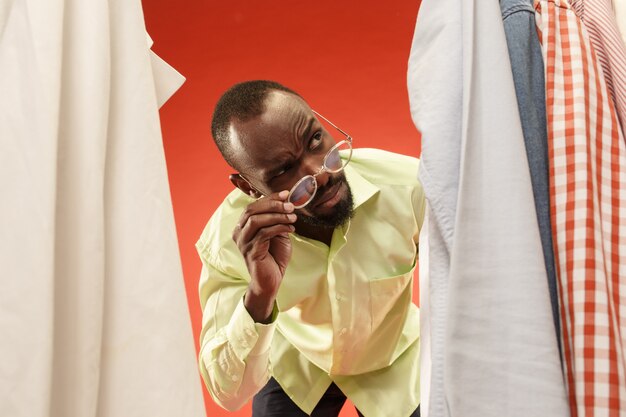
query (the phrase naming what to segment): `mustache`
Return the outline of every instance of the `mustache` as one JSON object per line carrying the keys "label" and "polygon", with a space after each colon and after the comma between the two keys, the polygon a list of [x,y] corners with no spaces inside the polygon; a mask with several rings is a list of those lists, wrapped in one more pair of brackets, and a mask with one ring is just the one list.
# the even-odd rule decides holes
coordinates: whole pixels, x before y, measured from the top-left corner
{"label": "mustache", "polygon": [[339,184],[346,182],[345,174],[342,172],[336,176],[330,176],[327,182],[323,188],[318,188],[314,197],[310,204],[311,206],[315,206],[322,199],[327,195],[328,191],[335,187],[338,183]]}

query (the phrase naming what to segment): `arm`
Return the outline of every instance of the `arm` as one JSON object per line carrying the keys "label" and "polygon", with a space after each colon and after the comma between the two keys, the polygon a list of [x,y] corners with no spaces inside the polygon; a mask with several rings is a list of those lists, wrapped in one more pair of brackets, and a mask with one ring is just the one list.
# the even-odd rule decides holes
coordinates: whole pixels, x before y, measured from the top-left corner
{"label": "arm", "polygon": [[276,313],[275,298],[291,254],[291,244],[287,233],[294,231],[292,224],[295,218],[292,204],[284,204],[285,192],[259,199],[247,207],[234,229],[232,237],[243,257],[250,276],[249,282],[242,277],[233,277],[223,272],[222,268],[211,263],[209,254],[200,253],[203,263],[200,291],[200,296],[203,309],[203,328],[201,337],[200,368],[205,384],[216,402],[228,410],[238,409],[263,387],[269,378],[269,350],[274,330]]}
{"label": "arm", "polygon": [[251,278],[244,297],[244,305],[255,322],[266,323],[274,308],[276,296],[291,256],[291,244],[288,234],[296,230],[293,224],[297,218],[295,214],[293,204],[284,202],[288,195],[288,190],[261,198],[248,206],[241,216],[238,223],[233,232],[232,237],[244,259]]}
{"label": "arm", "polygon": [[206,386],[216,403],[228,410],[233,411],[242,407],[263,387],[269,378],[269,351],[275,324],[260,324],[255,322],[244,307],[243,299],[247,286],[247,282],[229,277],[211,266],[204,265],[202,273],[201,295],[208,294],[203,310],[203,324],[199,362],[201,373]]}

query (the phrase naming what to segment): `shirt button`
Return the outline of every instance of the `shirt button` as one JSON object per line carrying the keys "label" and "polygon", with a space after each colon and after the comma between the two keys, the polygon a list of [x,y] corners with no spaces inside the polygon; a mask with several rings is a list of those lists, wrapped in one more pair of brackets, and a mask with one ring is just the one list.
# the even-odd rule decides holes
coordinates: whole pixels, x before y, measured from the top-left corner
{"label": "shirt button", "polygon": [[239,378],[238,377],[237,375],[233,375],[232,374],[231,379],[233,382],[237,382]]}
{"label": "shirt button", "polygon": [[342,295],[338,293],[335,296],[336,300],[340,301],[341,300],[343,299]]}
{"label": "shirt button", "polygon": [[340,335],[345,335],[347,333],[347,329],[345,327],[340,330]]}

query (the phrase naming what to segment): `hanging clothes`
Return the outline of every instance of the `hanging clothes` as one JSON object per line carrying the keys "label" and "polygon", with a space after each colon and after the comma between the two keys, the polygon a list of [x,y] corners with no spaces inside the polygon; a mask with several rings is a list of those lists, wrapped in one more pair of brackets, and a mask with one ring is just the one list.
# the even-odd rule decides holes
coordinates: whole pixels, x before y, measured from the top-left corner
{"label": "hanging clothes", "polygon": [[615,16],[615,19],[620,32],[622,40],[626,45],[626,0],[612,0],[612,5]]}
{"label": "hanging clothes", "polygon": [[500,9],[497,3],[472,0],[423,0],[418,17],[409,62],[408,83],[412,117],[422,134],[423,143],[420,176],[428,202],[428,279],[429,309],[421,314],[430,326],[430,392],[428,417],[488,417],[541,415],[560,417],[569,414],[563,382],[529,169]]}
{"label": "hanging clothes", "polygon": [[626,268],[626,147],[613,104],[586,28],[565,0],[542,0],[534,2],[546,69],[546,100],[551,183],[550,190],[553,229],[561,305],[561,322],[565,368],[572,416],[626,416],[625,343],[626,305],[624,301]]}
{"label": "hanging clothes", "polygon": [[[420,235],[419,248],[421,375],[421,417],[443,416],[445,412],[444,371],[445,331],[447,316],[448,279],[456,213],[461,149],[461,121],[463,78],[462,66],[463,60],[461,14],[460,0],[423,0],[420,6],[411,51],[407,76],[410,103],[413,120],[422,133],[422,153],[419,176],[427,199],[426,219]],[[428,252],[428,265],[422,262],[422,253]],[[431,169],[435,171],[433,176],[429,174]]]}
{"label": "hanging clothes", "polygon": [[626,47],[620,35],[610,0],[571,0],[570,5],[585,27],[595,54],[597,61],[600,65],[609,95],[614,105],[623,136],[626,132]]}
{"label": "hanging clothes", "polygon": [[0,357],[0,415],[16,417],[197,417],[205,414],[175,229],[157,107],[181,85],[181,77],[156,59],[149,49],[140,0],[11,0],[0,2],[0,273]]}
{"label": "hanging clothes", "polygon": [[541,47],[536,30],[533,0],[500,0],[500,5],[509,54],[527,156],[542,247],[555,330],[555,337],[560,350],[560,326],[556,271],[554,261],[553,244],[550,219],[547,133],[545,107],[545,91],[544,66]]}

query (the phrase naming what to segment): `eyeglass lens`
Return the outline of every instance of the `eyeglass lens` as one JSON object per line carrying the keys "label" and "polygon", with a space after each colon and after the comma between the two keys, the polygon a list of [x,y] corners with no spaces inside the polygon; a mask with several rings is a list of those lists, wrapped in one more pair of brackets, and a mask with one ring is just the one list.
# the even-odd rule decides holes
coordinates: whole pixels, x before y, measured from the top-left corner
{"label": "eyeglass lens", "polygon": [[[313,198],[317,190],[317,183],[315,177],[310,175],[303,178],[295,185],[290,194],[289,201],[297,208],[305,207]],[[350,144],[344,141],[329,151],[324,160],[324,170],[333,173],[340,172],[350,160],[351,148]],[[344,161],[341,158],[341,153],[345,152],[347,157]]]}

